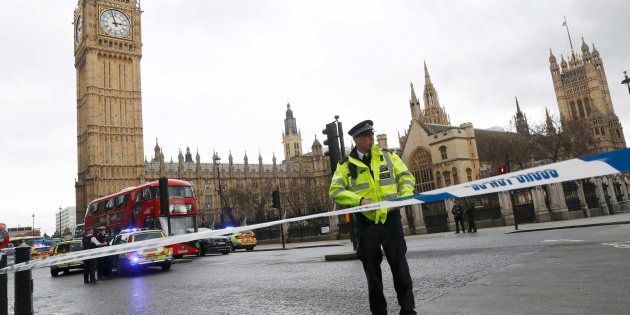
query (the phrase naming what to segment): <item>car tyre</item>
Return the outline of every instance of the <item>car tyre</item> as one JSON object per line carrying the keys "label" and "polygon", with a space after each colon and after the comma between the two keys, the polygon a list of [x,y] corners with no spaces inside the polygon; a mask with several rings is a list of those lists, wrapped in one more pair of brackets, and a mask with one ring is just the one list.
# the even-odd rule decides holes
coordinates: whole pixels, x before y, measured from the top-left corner
{"label": "car tyre", "polygon": [[173,255],[174,258],[179,259],[183,258],[184,255]]}
{"label": "car tyre", "polygon": [[57,277],[59,274],[59,270],[57,269],[52,269],[51,267],[50,273],[51,271],[51,276],[53,277]]}
{"label": "car tyre", "polygon": [[222,255],[226,255],[230,253],[230,252],[228,249],[227,251],[223,251],[222,254]]}
{"label": "car tyre", "polygon": [[244,248],[248,251],[253,251],[254,250],[254,246],[248,246]]}
{"label": "car tyre", "polygon": [[162,263],[161,268],[163,271],[167,271],[171,269],[172,263],[169,261],[167,262]]}

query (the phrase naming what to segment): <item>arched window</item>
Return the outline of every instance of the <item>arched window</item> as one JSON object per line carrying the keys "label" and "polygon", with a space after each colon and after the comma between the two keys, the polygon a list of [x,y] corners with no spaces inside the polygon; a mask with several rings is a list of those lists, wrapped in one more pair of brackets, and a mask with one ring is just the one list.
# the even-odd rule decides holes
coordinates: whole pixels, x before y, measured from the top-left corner
{"label": "arched window", "polygon": [[451,172],[452,172],[453,180],[454,185],[455,185],[459,184],[459,179],[457,171],[458,170],[454,167]]}
{"label": "arched window", "polygon": [[412,173],[416,180],[416,191],[419,192],[429,191],[435,189],[435,184],[432,169],[432,160],[430,151],[420,147],[418,147],[410,156],[408,164],[409,169]]}
{"label": "arched window", "polygon": [[437,188],[441,188],[443,187],[441,174],[440,173],[438,170],[436,173],[436,178]]}
{"label": "arched window", "polygon": [[579,112],[580,117],[583,118],[585,117],[585,114],[582,101],[578,99],[577,102],[577,108]]}
{"label": "arched window", "polygon": [[444,160],[448,159],[447,153],[447,149],[446,146],[441,146],[440,148],[439,146],[440,156],[441,154],[441,159]]}
{"label": "arched window", "polygon": [[578,119],[577,110],[576,111],[575,103],[573,102],[570,103],[571,114],[573,119]]}
{"label": "arched window", "polygon": [[472,177],[472,170],[469,168],[467,168],[466,171],[467,177],[467,181],[469,182],[473,180]]}
{"label": "arched window", "polygon": [[590,100],[587,96],[584,100],[585,108],[587,117],[591,115],[591,105]]}
{"label": "arched window", "polygon": [[444,182],[444,186],[446,187],[451,186],[452,183],[451,178],[451,173],[449,171],[445,171],[444,173],[443,171]]}

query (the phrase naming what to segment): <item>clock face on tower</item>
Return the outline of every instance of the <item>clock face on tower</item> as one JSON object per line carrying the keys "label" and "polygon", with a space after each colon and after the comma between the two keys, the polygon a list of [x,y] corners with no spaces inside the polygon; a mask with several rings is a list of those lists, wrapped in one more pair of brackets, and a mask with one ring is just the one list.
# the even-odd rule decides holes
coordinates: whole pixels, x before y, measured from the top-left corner
{"label": "clock face on tower", "polygon": [[76,17],[75,24],[75,41],[77,44],[81,41],[82,35],[83,22],[82,18],[82,14],[80,14]]}
{"label": "clock face on tower", "polygon": [[131,29],[131,23],[128,17],[122,12],[118,10],[112,9],[107,9],[101,13],[99,20],[100,27],[109,35],[115,37],[124,37],[128,35]]}

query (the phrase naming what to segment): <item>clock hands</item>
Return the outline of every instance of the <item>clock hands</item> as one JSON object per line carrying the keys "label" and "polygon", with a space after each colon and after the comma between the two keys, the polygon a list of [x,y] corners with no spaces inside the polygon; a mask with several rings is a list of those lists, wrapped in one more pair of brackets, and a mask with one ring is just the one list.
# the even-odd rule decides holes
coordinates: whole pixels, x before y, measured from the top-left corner
{"label": "clock hands", "polygon": [[113,20],[113,24],[117,27],[122,23],[117,23],[115,19],[115,17],[112,10],[111,12],[110,10],[110,14]]}

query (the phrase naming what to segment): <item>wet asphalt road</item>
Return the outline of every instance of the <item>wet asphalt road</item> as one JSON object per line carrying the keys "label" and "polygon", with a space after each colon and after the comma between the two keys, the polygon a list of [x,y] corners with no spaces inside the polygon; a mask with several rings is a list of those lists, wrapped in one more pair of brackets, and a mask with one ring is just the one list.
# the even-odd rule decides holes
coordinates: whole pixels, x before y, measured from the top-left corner
{"label": "wet asphalt road", "polygon": [[[95,285],[83,285],[81,271],[52,278],[47,268],[33,271],[35,285],[34,298],[35,312],[43,314],[189,314],[205,313],[256,314],[283,313],[288,314],[365,314],[369,312],[366,281],[359,261],[324,262],[324,255],[349,252],[352,245],[275,251],[242,252],[196,258],[190,263],[175,264],[169,272],[163,272],[158,268],[137,275],[104,280]],[[596,236],[604,240],[609,231],[618,239],[620,228],[630,240],[630,226],[615,225],[595,227],[511,234],[480,230],[478,234],[457,234],[445,233],[419,237],[407,237],[408,251],[407,255],[413,280],[416,303],[421,305],[488,275],[525,260],[543,250],[551,250],[559,244],[558,240],[582,240]],[[385,260],[382,264],[385,292],[391,314],[399,312],[389,268]],[[12,276],[9,277],[9,311],[13,313]]]}

